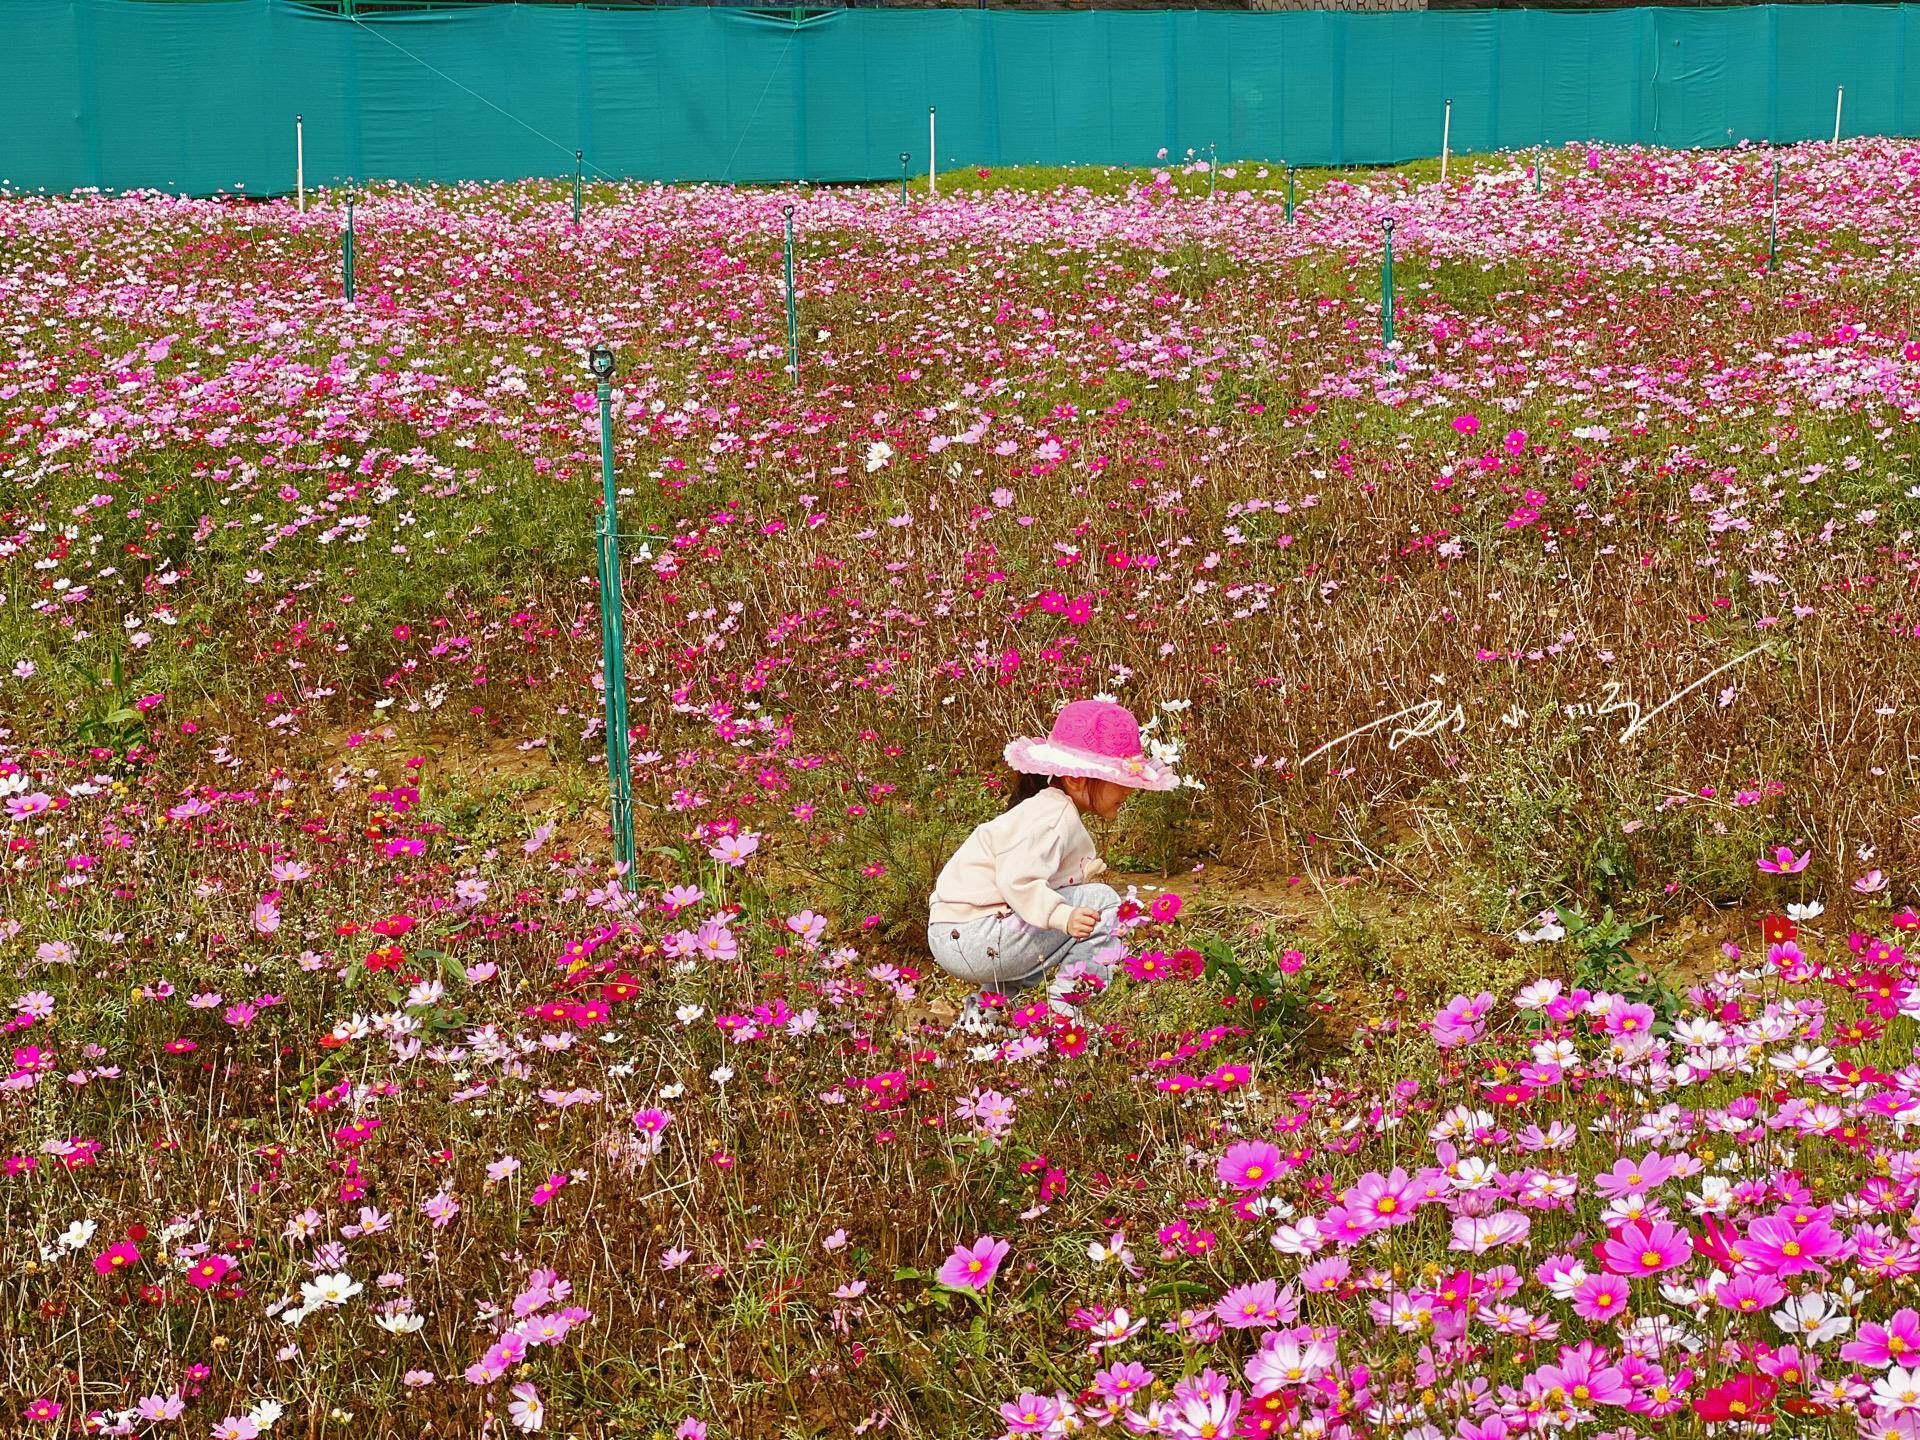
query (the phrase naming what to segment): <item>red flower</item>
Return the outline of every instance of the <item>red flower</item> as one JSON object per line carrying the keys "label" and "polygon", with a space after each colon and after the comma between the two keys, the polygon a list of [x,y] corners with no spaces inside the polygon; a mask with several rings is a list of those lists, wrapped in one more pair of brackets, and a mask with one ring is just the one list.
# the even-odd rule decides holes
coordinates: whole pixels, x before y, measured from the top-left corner
{"label": "red flower", "polygon": [[1789,919],[1781,915],[1768,914],[1763,918],[1762,925],[1763,938],[1769,944],[1779,944],[1795,939],[1798,934],[1796,925]]}
{"label": "red flower", "polygon": [[1761,1425],[1770,1424],[1774,1418],[1768,1409],[1779,1389],[1775,1381],[1759,1373],[1748,1372],[1710,1389],[1693,1400],[1693,1409],[1702,1419],[1715,1422],[1732,1420]]}

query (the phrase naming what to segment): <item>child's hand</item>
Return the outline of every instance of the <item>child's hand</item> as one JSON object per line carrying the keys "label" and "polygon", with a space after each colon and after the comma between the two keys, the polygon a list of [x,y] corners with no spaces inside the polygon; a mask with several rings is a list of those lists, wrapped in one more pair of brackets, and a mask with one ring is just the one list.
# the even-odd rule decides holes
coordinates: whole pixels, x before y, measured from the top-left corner
{"label": "child's hand", "polygon": [[1088,859],[1082,868],[1081,878],[1082,882],[1088,881],[1105,872],[1108,868],[1104,860],[1096,856]]}
{"label": "child's hand", "polygon": [[1077,907],[1072,910],[1067,925],[1067,932],[1073,939],[1081,940],[1091,937],[1100,922],[1100,911],[1083,907]]}

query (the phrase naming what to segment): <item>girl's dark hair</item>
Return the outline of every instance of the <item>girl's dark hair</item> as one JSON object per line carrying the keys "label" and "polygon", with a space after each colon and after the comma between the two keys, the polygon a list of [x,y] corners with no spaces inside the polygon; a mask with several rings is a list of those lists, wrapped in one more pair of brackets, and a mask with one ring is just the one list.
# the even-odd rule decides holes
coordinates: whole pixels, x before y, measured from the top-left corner
{"label": "girl's dark hair", "polygon": [[1009,787],[1009,797],[1004,810],[1010,810],[1056,784],[1058,777],[1016,771],[1012,773],[1012,782]]}

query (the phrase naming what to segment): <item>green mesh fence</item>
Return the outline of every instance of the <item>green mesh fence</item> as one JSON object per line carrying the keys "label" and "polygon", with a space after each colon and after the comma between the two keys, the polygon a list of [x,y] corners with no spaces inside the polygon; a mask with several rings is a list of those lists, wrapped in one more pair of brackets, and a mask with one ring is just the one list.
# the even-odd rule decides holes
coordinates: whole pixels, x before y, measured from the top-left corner
{"label": "green mesh fence", "polygon": [[1443,102],[1450,97],[1455,152],[1590,140],[1689,147],[1831,138],[1840,87],[1845,133],[1915,134],[1920,108],[1905,84],[1909,39],[1920,35],[1920,6],[1777,6],[1589,12],[1002,12],[971,10],[858,10],[821,13],[497,5],[355,20],[273,0],[164,6],[131,0],[3,0],[0,20],[0,180],[17,187],[283,192],[294,185],[293,115],[304,114],[306,177],[311,186],[351,177],[441,181],[571,174],[574,149],[585,151],[589,175],[719,181],[898,179],[902,150],[925,172],[929,106],[937,107],[939,166],[1150,162],[1161,148],[1313,165],[1393,162],[1438,153]]}

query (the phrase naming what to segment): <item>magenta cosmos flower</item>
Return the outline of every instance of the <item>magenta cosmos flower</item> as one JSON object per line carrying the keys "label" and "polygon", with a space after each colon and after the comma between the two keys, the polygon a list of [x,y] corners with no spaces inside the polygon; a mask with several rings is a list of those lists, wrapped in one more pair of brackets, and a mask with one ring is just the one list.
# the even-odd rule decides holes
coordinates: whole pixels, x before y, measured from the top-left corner
{"label": "magenta cosmos flower", "polygon": [[938,1283],[948,1288],[979,1293],[985,1291],[1010,1249],[1009,1243],[991,1236],[980,1236],[972,1246],[958,1245],[944,1263],[937,1274]]}
{"label": "magenta cosmos flower", "polygon": [[1762,873],[1783,874],[1798,873],[1806,868],[1811,858],[1811,850],[1798,856],[1789,846],[1775,847],[1770,855],[1761,857],[1757,862],[1757,867]]}
{"label": "magenta cosmos flower", "polygon": [[1811,1271],[1825,1272],[1825,1261],[1838,1259],[1844,1248],[1841,1238],[1824,1221],[1814,1221],[1803,1226],[1795,1226],[1788,1218],[1773,1216],[1754,1220],[1745,1238],[1745,1250],[1750,1263],[1760,1271],[1785,1279]]}
{"label": "magenta cosmos flower", "polygon": [[1229,1146],[1217,1164],[1217,1174],[1221,1183],[1231,1189],[1245,1192],[1262,1190],[1278,1178],[1282,1169],[1281,1153],[1276,1145],[1265,1141],[1241,1141]]}

